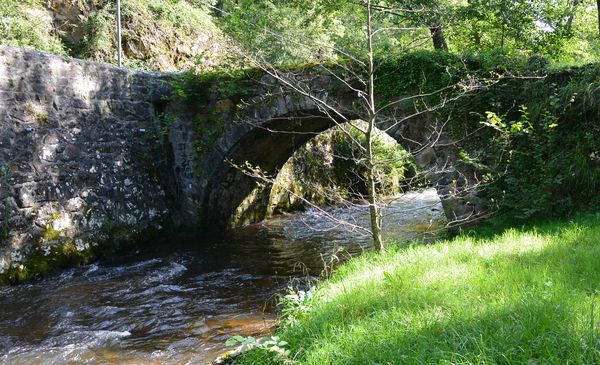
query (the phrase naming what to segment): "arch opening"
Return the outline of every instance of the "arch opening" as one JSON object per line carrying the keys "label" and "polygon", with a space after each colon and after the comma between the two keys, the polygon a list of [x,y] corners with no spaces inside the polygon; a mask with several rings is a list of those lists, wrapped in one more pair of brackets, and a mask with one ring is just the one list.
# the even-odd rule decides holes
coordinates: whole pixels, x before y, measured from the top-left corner
{"label": "arch opening", "polygon": [[329,128],[334,124],[330,119],[322,116],[306,114],[274,118],[257,126],[250,128],[245,124],[237,128],[249,129],[222,155],[214,172],[207,182],[207,192],[201,207],[201,222],[210,227],[234,226],[261,220],[266,216],[265,189],[260,187],[260,182],[246,174],[240,169],[234,166],[252,166],[259,167],[264,174],[270,176],[275,176],[292,155],[308,141],[316,135]]}
{"label": "arch opening", "polygon": [[[299,117],[276,118],[246,133],[227,153],[221,170],[213,178],[214,184],[206,205],[211,207],[213,223],[215,218],[231,227],[259,221],[278,213],[305,208],[311,205],[341,205],[351,202],[365,200],[367,193],[364,167],[358,162],[363,158],[356,144],[363,137],[360,132],[348,123],[338,125],[325,117]],[[404,149],[395,138],[377,128],[374,143],[376,156],[381,165],[379,169],[382,175],[378,184],[378,192],[383,196],[389,196],[430,185],[425,175],[419,170],[413,156]],[[247,167],[259,169],[270,180],[252,178],[243,170]],[[354,125],[365,126],[365,122],[353,121]]]}
{"label": "arch opening", "polygon": [[[271,189],[266,213],[267,217],[277,214],[306,208],[313,205],[322,206],[334,205],[339,206],[363,205],[368,197],[367,178],[367,168],[364,163],[365,157],[358,145],[364,143],[364,135],[352,125],[365,130],[367,123],[357,120],[330,128],[310,140],[295,152],[280,170]],[[390,201],[399,194],[432,186],[416,163],[414,157],[408,152],[392,137],[376,127],[373,142],[374,157],[377,164],[376,175],[376,189],[383,202]]]}
{"label": "arch opening", "polygon": [[[204,197],[201,204],[200,219],[205,226],[214,228],[227,226],[232,227],[262,220],[278,210],[285,210],[273,202],[274,191],[272,181],[296,152],[318,135],[339,125],[317,111],[305,112],[270,118],[259,124],[246,124],[242,122],[225,135],[229,139],[222,149],[212,173],[206,180]],[[480,214],[480,206],[476,190],[470,188],[474,175],[468,166],[460,161],[458,150],[444,135],[438,132],[428,119],[424,118],[387,130],[387,140],[393,140],[413,158],[415,173],[409,184],[404,183],[401,190],[428,185],[435,188],[443,206],[444,212],[450,224],[466,222]],[[260,169],[261,175],[270,178],[267,180],[257,180],[245,171],[241,166]],[[350,194],[355,198],[361,196],[360,188]]]}

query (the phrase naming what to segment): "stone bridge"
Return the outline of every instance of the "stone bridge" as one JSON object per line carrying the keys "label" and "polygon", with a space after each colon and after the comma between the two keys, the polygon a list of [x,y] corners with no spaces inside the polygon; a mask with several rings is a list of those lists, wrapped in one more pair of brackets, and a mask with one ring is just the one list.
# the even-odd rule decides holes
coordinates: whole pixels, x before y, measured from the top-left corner
{"label": "stone bridge", "polygon": [[[240,164],[247,162],[273,176],[295,151],[315,135],[335,124],[314,101],[285,90],[270,76],[257,73],[245,80],[244,87],[224,91],[217,81],[207,82],[185,99],[175,97],[173,82],[178,76],[141,72],[15,48],[0,46],[0,273],[12,281],[34,275],[40,269],[33,260],[41,256],[54,257],[55,267],[72,255],[84,261],[111,243],[128,242],[146,232],[162,229],[166,225],[222,227],[229,222],[242,222],[253,218],[265,200],[251,196],[257,183],[230,165],[229,161]],[[434,118],[425,115],[393,126],[380,125],[406,149],[415,152],[418,165],[427,170],[429,179],[438,191],[450,220],[462,219],[480,212],[476,196],[465,189],[474,181],[474,175],[457,157],[457,149],[440,130]],[[353,108],[354,95],[338,85],[331,76],[310,71],[297,75],[323,100],[336,100],[348,119],[359,115]]]}
{"label": "stone bridge", "polygon": [[[257,187],[256,179],[249,177],[233,165],[242,166],[247,163],[260,169],[266,175],[275,176],[295,151],[316,135],[339,124],[360,118],[362,111],[356,106],[357,94],[326,72],[315,70],[305,70],[297,74],[287,73],[283,77],[292,84],[297,85],[328,105],[333,105],[341,115],[337,115],[312,98],[299,96],[298,92],[282,86],[281,81],[262,71],[249,76],[250,81],[238,82],[227,88],[234,90],[223,93],[220,80],[205,84],[200,94],[192,92],[186,103],[176,103],[167,107],[176,120],[169,138],[173,147],[179,189],[179,202],[186,221],[197,222],[210,227],[222,226],[225,221],[233,225],[262,219],[267,209],[269,188]],[[391,136],[406,150],[412,153],[419,168],[423,170],[431,184],[437,189],[449,221],[459,224],[478,217],[483,211],[476,193],[477,178],[474,171],[459,158],[457,145],[445,134],[443,123],[426,113],[409,118],[416,111],[395,109],[392,118],[383,118],[377,127]]]}

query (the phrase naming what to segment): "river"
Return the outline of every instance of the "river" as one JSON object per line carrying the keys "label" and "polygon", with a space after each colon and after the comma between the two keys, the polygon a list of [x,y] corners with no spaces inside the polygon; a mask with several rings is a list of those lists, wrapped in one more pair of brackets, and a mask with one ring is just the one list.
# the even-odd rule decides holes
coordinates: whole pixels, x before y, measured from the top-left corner
{"label": "river", "polygon": [[[224,341],[232,335],[259,335],[268,333],[275,322],[275,298],[290,285],[300,287],[315,279],[328,267],[368,249],[368,239],[358,232],[325,219],[314,208],[300,213],[279,216],[263,223],[243,227],[219,236],[208,236],[196,233],[182,233],[159,239],[142,248],[123,253],[113,258],[63,272],[59,275],[35,282],[11,287],[0,287],[0,364],[206,364],[225,350]],[[419,238],[432,239],[431,229],[444,224],[441,205],[434,189],[397,196],[387,210],[385,237],[406,241]],[[327,213],[335,217],[363,222],[365,211],[345,208],[327,208]]]}

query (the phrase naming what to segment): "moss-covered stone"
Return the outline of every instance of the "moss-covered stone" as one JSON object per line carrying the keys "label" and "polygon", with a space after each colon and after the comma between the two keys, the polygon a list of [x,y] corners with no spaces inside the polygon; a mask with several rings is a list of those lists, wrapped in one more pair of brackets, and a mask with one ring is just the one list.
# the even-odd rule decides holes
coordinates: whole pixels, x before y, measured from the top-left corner
{"label": "moss-covered stone", "polygon": [[63,245],[55,247],[49,252],[45,252],[41,249],[35,249],[24,262],[15,267],[11,267],[8,271],[0,275],[0,284],[15,284],[40,278],[54,273],[58,270],[70,267],[76,267],[87,263],[97,256],[95,251],[92,247],[82,250],[77,249],[72,239],[70,239]]}
{"label": "moss-covered stone", "polygon": [[78,247],[74,239],[70,237],[64,237],[60,231],[49,228],[40,236],[39,241],[51,239],[56,241],[50,250],[44,250],[41,245],[36,246],[23,262],[10,268],[4,273],[0,275],[0,285],[21,283],[46,277],[67,268],[84,266],[94,260],[108,257],[124,249],[134,247],[149,241],[172,229],[171,221],[165,221],[160,225],[150,227],[140,232],[132,232],[130,228],[117,225],[107,220],[102,226],[101,231],[104,238],[100,243],[83,247]]}

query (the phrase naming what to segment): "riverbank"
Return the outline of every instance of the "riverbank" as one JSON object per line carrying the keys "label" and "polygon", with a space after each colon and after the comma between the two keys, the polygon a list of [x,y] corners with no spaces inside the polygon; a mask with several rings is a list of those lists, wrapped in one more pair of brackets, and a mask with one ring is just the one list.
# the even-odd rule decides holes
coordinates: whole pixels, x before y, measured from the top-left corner
{"label": "riverbank", "polygon": [[[62,363],[117,364],[179,364],[183,363],[206,364],[228,349],[226,340],[235,335],[261,337],[268,335],[276,321],[275,298],[293,282],[304,286],[322,273],[324,263],[336,263],[361,254],[369,247],[367,238],[332,224],[310,208],[302,212],[279,216],[264,222],[213,235],[197,231],[158,234],[144,243],[119,250],[118,254],[78,267],[63,270],[59,274],[11,286],[0,286],[0,364],[51,364]],[[385,235],[403,241],[432,239],[432,233],[426,229],[438,227],[444,220],[441,204],[434,189],[398,195],[387,209],[391,217]],[[358,221],[365,216],[364,212],[329,206],[328,213],[338,217],[352,217]],[[431,222],[426,228],[423,222]]]}
{"label": "riverbank", "polygon": [[[594,363],[600,361],[600,335],[598,326],[600,314],[600,213],[581,215],[570,220],[558,220],[511,228],[489,227],[428,246],[395,246],[383,254],[369,253],[354,259],[338,268],[331,279],[320,283],[313,294],[285,300],[282,309],[281,328],[275,333],[285,342],[292,364],[375,364],[476,363],[537,364]],[[286,362],[266,350],[255,350],[235,360],[241,364],[269,364]]]}

